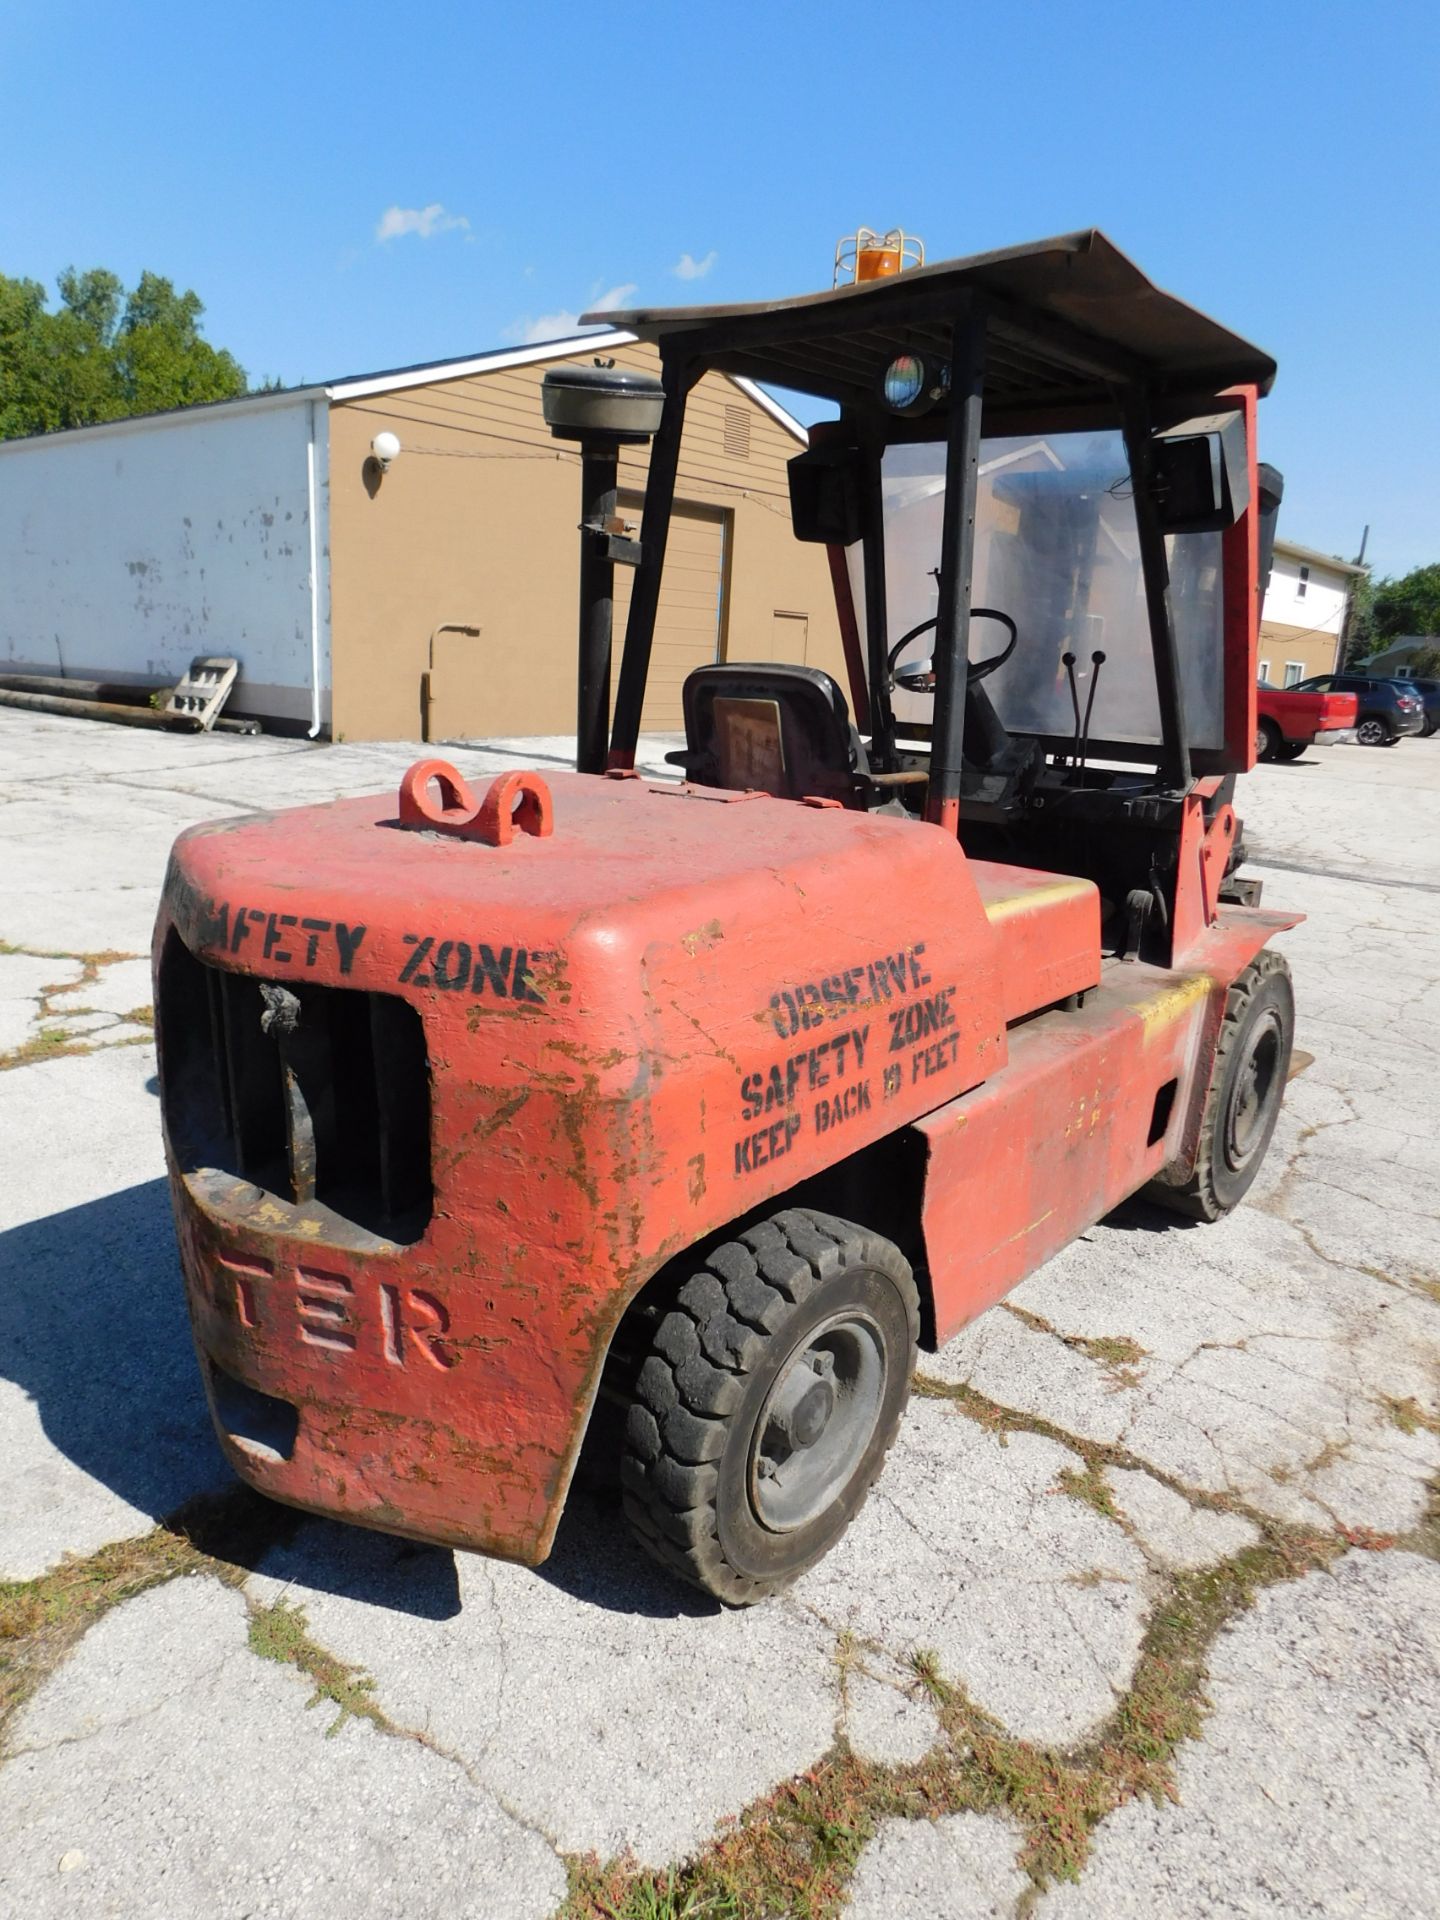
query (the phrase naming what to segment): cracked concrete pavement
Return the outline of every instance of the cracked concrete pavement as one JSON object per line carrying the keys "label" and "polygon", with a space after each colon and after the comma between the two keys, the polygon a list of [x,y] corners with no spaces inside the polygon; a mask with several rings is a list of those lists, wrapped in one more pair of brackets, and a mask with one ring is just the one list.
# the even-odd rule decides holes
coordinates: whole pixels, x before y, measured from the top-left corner
{"label": "cracked concrete pavement", "polygon": [[[0,1780],[0,1906],[33,1911],[549,1915],[565,1898],[565,1856],[624,1854],[658,1867],[695,1853],[732,1817],[845,1741],[877,1764],[918,1763],[944,1736],[921,1671],[937,1673],[1021,1740],[1071,1750],[1097,1738],[1133,1681],[1146,1630],[1174,1575],[1244,1553],[1278,1522],[1353,1544],[1332,1568],[1268,1588],[1210,1649],[1208,1718],[1178,1759],[1179,1804],[1132,1801],[1103,1821],[1080,1883],[1037,1891],[1017,1865],[1020,1831],[996,1813],[879,1822],[849,1889],[854,1915],[1054,1914],[1413,1913],[1440,1907],[1433,1812],[1440,1776],[1440,1565],[1414,1548],[1438,1473],[1440,1042],[1440,744],[1417,740],[1388,753],[1343,747],[1251,775],[1239,795],[1253,867],[1272,897],[1312,916],[1280,942],[1295,971],[1303,1070],[1293,1079],[1271,1156],[1247,1204],[1216,1227],[1190,1227],[1133,1202],[1085,1235],[936,1356],[877,1491],[836,1551],[780,1601],[744,1614],[711,1609],[633,1552],[603,1490],[578,1491],[547,1566],[529,1571],[305,1521],[238,1588],[191,1576],[124,1602],[92,1628],[10,1724]],[[416,749],[156,736],[0,713],[0,1577],[19,1582],[146,1530],[190,1495],[225,1485],[189,1347],[162,1174],[144,951],[169,841],[196,819],[392,786]],[[312,1683],[247,1645],[246,1608],[300,1605],[312,1639],[371,1678],[389,1732],[306,1705]],[[564,741],[459,750],[465,773],[564,757]],[[968,1416],[987,1402],[1008,1412],[999,1426]]]}

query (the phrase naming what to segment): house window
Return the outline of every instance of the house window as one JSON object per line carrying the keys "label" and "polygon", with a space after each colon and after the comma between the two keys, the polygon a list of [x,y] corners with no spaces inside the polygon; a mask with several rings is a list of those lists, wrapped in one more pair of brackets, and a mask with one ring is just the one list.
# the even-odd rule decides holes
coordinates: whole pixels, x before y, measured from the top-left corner
{"label": "house window", "polygon": [[1262,681],[1268,682],[1270,674],[1270,662],[1266,659],[1261,659],[1258,664],[1258,678]]}
{"label": "house window", "polygon": [[1296,685],[1305,678],[1305,662],[1286,661],[1284,669],[1284,686],[1288,688]]}
{"label": "house window", "polygon": [[1308,583],[1310,574],[1309,566],[1303,565],[1299,567],[1296,599],[1306,597]]}

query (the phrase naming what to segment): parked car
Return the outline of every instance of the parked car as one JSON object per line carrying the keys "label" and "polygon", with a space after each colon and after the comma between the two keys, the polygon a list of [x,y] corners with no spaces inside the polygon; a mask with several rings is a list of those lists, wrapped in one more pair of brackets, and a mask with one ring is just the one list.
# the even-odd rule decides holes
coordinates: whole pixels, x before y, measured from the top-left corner
{"label": "parked car", "polygon": [[1359,701],[1355,693],[1294,687],[1281,690],[1263,679],[1257,683],[1257,715],[1255,754],[1257,760],[1294,760],[1313,743],[1329,744],[1354,730],[1357,724]]}
{"label": "parked car", "polygon": [[1290,691],[1351,692],[1358,696],[1358,715],[1356,737],[1360,744],[1370,746],[1393,745],[1403,736],[1420,734],[1424,730],[1425,714],[1421,698],[1403,681],[1351,673],[1311,677]]}
{"label": "parked car", "polygon": [[1424,722],[1421,733],[1427,737],[1440,730],[1440,678],[1415,678],[1402,681],[1405,688],[1418,694],[1422,701]]}

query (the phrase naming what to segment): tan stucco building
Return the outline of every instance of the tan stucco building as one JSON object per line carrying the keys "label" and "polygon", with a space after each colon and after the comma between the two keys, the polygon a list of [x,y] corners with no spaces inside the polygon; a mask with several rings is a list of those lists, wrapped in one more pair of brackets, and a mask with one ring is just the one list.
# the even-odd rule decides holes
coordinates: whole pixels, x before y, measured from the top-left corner
{"label": "tan stucco building", "polygon": [[[578,448],[552,439],[542,420],[540,386],[548,366],[600,356],[658,372],[656,351],[615,330],[0,445],[0,561],[8,586],[0,617],[0,659],[10,667],[118,679],[178,676],[196,652],[236,655],[242,672],[229,706],[313,737],[447,739],[574,730],[581,476]],[[690,397],[644,724],[648,731],[680,729],[680,685],[692,667],[718,659],[783,659],[823,666],[843,680],[841,644],[824,548],[798,544],[790,532],[786,462],[805,446],[805,430],[753,384],[711,372]],[[648,450],[626,450],[620,463],[621,512],[638,527]],[[398,438],[400,451],[382,473],[370,445],[382,431]],[[616,661],[631,582],[617,568]]]}

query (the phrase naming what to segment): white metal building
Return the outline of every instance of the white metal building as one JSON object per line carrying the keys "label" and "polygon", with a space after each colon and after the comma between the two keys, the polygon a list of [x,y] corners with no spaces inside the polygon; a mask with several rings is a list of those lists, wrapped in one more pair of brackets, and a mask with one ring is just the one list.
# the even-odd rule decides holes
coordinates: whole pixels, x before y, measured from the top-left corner
{"label": "white metal building", "polygon": [[[658,371],[656,350],[614,330],[0,444],[0,669],[133,683],[178,679],[195,654],[234,655],[241,668],[229,707],[314,736],[432,738],[566,730],[572,723],[578,564],[578,448],[554,442],[543,424],[539,393],[546,364],[600,354]],[[713,373],[696,390],[682,450],[681,485],[646,726],[679,726],[679,686],[690,666],[723,657],[795,659],[841,671],[839,630],[825,553],[790,537],[785,463],[807,442],[804,429],[753,383]],[[628,448],[621,459],[621,508],[638,522],[649,449]],[[397,438],[404,453],[380,474],[370,444],[380,430]],[[616,579],[621,617],[630,582]]]}

